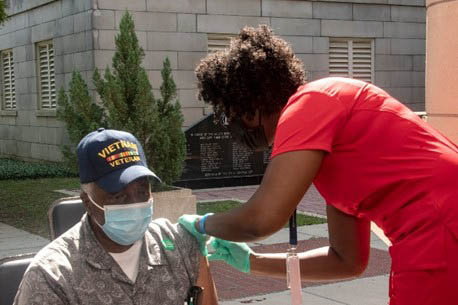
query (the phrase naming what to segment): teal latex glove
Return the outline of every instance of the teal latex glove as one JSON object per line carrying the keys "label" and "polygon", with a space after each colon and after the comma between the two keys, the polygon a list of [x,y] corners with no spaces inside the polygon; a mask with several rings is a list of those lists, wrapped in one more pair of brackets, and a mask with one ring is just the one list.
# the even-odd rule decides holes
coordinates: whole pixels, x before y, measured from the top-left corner
{"label": "teal latex glove", "polygon": [[214,249],[216,251],[207,258],[211,261],[214,260],[223,260],[228,264],[242,272],[246,273],[250,273],[250,255],[254,252],[250,249],[246,243],[240,243],[223,240],[218,238],[214,238],[211,243],[211,245]]}
{"label": "teal latex glove", "polygon": [[184,227],[188,233],[190,233],[197,240],[199,244],[199,248],[202,255],[206,257],[208,254],[207,245],[207,241],[208,241],[210,237],[197,231],[195,224],[201,217],[202,216],[197,215],[193,215],[185,214],[178,218],[178,223]]}

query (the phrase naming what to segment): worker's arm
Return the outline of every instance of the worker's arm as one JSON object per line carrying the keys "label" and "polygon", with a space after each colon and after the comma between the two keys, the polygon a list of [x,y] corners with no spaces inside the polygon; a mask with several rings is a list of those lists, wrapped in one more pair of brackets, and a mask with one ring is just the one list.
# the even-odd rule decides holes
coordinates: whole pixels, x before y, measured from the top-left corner
{"label": "worker's arm", "polygon": [[202,287],[203,289],[198,298],[198,302],[194,305],[217,305],[218,301],[216,289],[209,267],[208,260],[203,256],[201,256],[199,270],[199,274],[196,285]]}
{"label": "worker's arm", "polygon": [[[358,218],[344,214],[335,208],[328,205],[327,209],[329,236],[329,240],[330,246],[315,249],[304,252],[298,254],[300,261],[301,276],[303,281],[321,281],[341,279],[358,276],[364,271],[368,264],[370,245],[370,224],[368,220]],[[274,276],[284,278],[286,273],[286,254],[266,254],[252,253],[249,258],[250,260],[250,272],[254,274]]]}
{"label": "worker's arm", "polygon": [[283,227],[307,190],[318,172],[325,152],[320,150],[304,150],[283,153],[273,158],[267,168],[260,186],[250,199],[240,207],[227,212],[210,216],[205,220],[205,229],[207,234],[227,240],[238,241],[250,241],[265,238]]}

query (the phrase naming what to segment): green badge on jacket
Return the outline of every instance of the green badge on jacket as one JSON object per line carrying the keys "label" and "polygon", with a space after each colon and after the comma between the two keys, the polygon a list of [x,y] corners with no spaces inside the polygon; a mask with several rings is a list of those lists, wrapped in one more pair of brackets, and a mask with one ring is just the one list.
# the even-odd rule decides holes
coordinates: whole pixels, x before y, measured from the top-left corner
{"label": "green badge on jacket", "polygon": [[163,245],[166,250],[173,251],[175,248],[174,244],[171,240],[167,239],[165,239],[161,242],[163,242]]}

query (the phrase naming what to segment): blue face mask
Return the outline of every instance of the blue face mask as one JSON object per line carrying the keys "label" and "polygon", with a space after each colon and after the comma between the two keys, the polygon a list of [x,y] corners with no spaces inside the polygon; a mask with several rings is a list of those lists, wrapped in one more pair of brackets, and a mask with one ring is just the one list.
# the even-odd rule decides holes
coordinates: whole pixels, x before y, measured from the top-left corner
{"label": "blue face mask", "polygon": [[114,242],[121,245],[131,245],[136,241],[142,239],[152,218],[153,212],[152,203],[153,205],[153,198],[145,202],[120,205],[109,205],[102,207],[95,203],[92,198],[88,196],[91,202],[98,208],[104,211],[105,222],[103,226],[98,223],[94,218],[95,223],[100,226],[105,234]]}

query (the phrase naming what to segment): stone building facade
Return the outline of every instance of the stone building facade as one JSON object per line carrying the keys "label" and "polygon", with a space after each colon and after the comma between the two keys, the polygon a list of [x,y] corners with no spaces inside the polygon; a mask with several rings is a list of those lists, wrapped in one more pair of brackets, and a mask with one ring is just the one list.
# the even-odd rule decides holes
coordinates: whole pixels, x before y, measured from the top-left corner
{"label": "stone building facade", "polygon": [[310,80],[332,75],[346,75],[371,81],[389,92],[415,111],[424,111],[425,71],[425,0],[313,0],[117,0],[6,0],[10,19],[0,29],[0,102],[0,155],[31,159],[57,161],[61,160],[60,145],[68,141],[63,123],[55,119],[56,93],[62,86],[67,87],[73,70],[79,70],[88,83],[92,96],[96,96],[91,78],[94,69],[102,69],[110,65],[115,48],[115,38],[122,15],[127,10],[133,15],[139,40],[145,51],[144,65],[156,94],[161,82],[160,70],[166,56],[170,59],[185,119],[184,128],[198,121],[212,110],[196,99],[196,81],[193,70],[195,66],[208,51],[226,45],[230,37],[246,25],[268,24],[279,35],[291,43],[294,50],[304,62]]}

